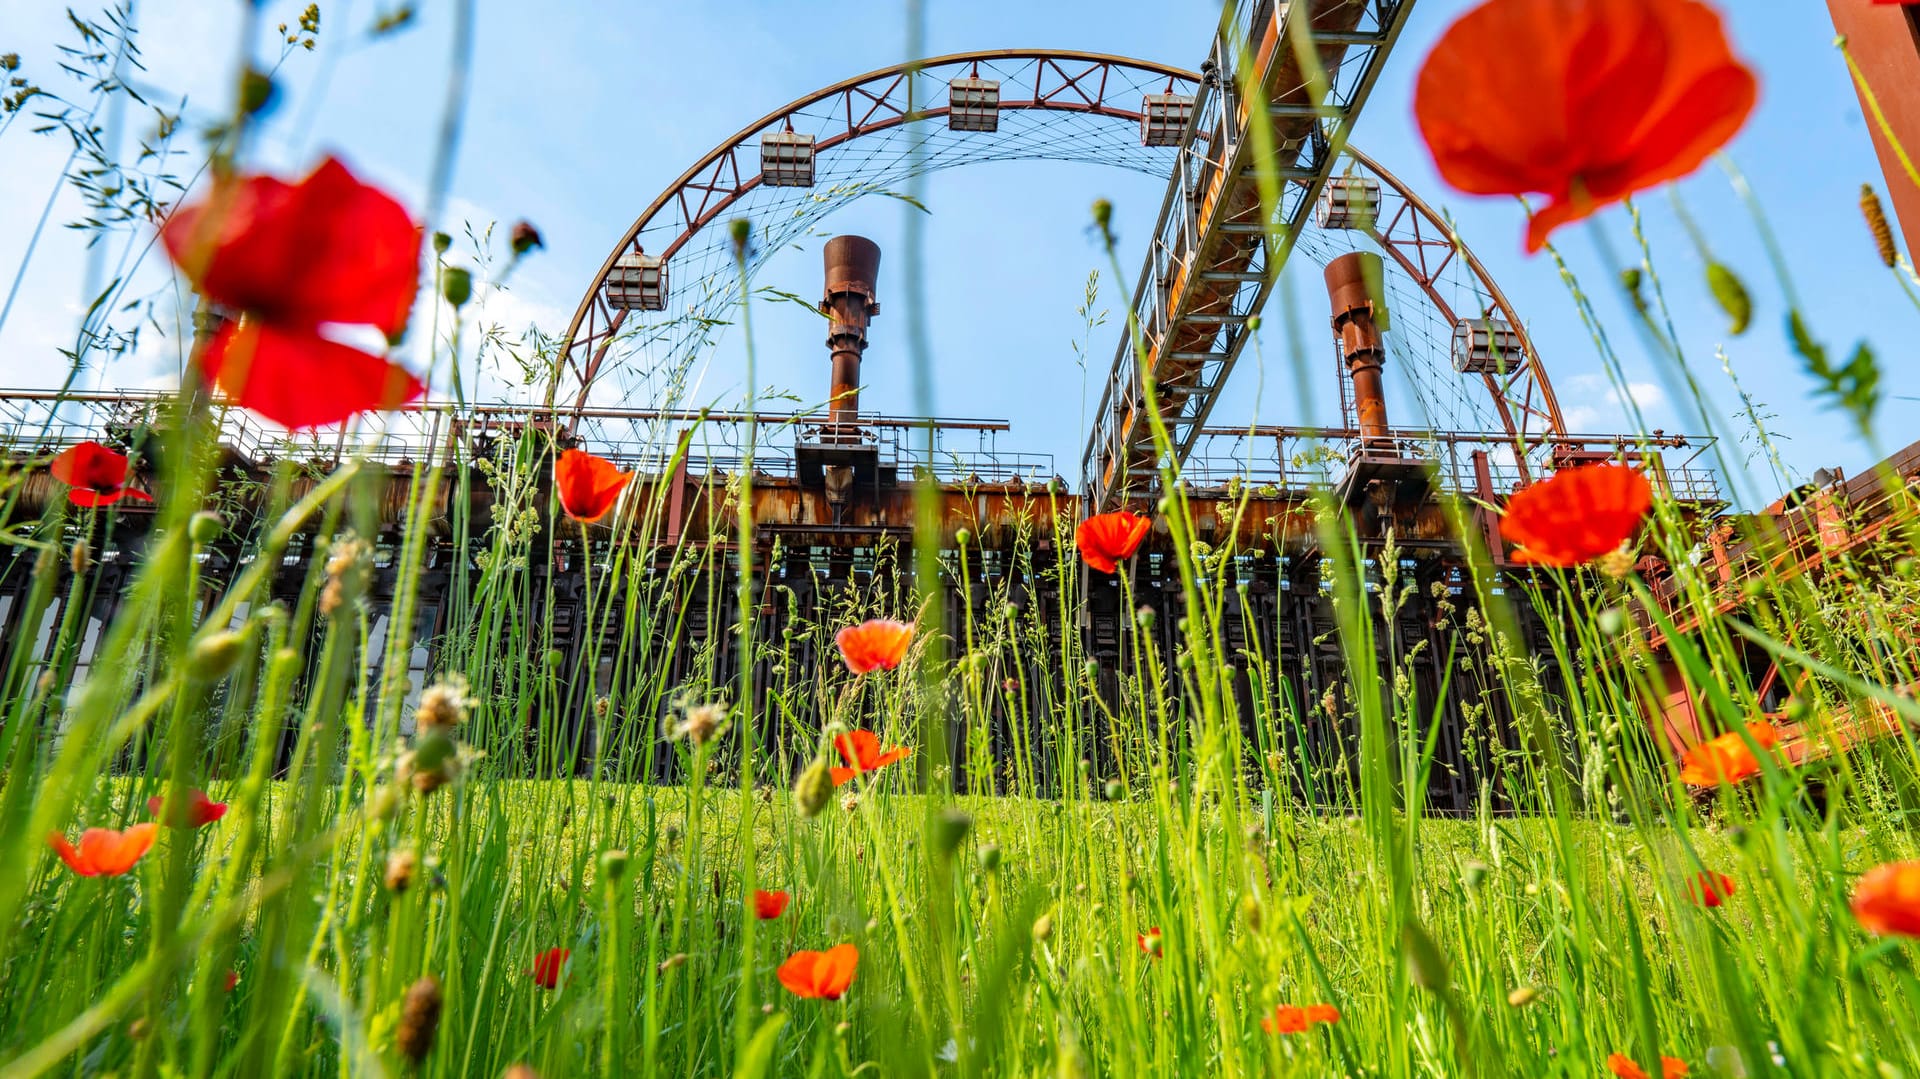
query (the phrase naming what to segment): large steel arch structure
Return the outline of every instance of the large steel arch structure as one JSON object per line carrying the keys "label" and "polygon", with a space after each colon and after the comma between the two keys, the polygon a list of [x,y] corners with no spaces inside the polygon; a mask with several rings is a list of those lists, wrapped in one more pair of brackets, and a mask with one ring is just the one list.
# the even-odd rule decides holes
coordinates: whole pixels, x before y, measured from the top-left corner
{"label": "large steel arch structure", "polygon": [[[1155,101],[1176,103],[1209,93],[1203,74],[1149,61],[1068,50],[997,50],[955,54],[889,67],[835,83],[763,115],[706,154],[653,199],[620,236],[578,305],[564,341],[563,389],[577,412],[612,378],[625,400],[641,394],[662,405],[696,354],[728,320],[741,280],[724,220],[746,215],[756,231],[746,257],[747,280],[772,252],[804,237],[837,208],[923,173],[985,161],[1048,159],[1103,164],[1156,174],[1206,170],[1211,139],[1196,131],[1198,116],[1184,116],[1178,146],[1144,145]],[[1314,226],[1300,231],[1297,248],[1321,266],[1351,250],[1373,250],[1386,256],[1385,292],[1398,330],[1387,338],[1395,359],[1414,389],[1423,426],[1434,431],[1504,432],[1524,474],[1531,451],[1566,432],[1548,375],[1518,313],[1471,250],[1419,196],[1366,154],[1343,146]],[[1507,327],[1511,346],[1492,369],[1456,370],[1452,355],[1456,331],[1467,319]],[[651,308],[634,304],[629,264],[644,257],[659,275]],[[806,184],[774,173],[794,165],[769,156],[780,146],[805,146]],[[1279,270],[1277,263],[1240,274],[1242,294],[1264,300],[1265,288],[1251,288]],[[956,96],[959,88],[991,84],[996,92],[987,111]],[[1092,471],[1102,430],[1090,434],[1082,476]],[[628,306],[610,303],[624,288]]]}
{"label": "large steel arch structure", "polygon": [[[1169,172],[1177,150],[1167,146],[1142,146],[1138,134],[1148,94],[1191,98],[1200,76],[1168,65],[1076,50],[992,50],[954,54],[883,68],[839,82],[780,106],[747,125],[700,158],[648,204],[617,240],[577,307],[564,339],[561,398],[571,392],[575,409],[584,405],[622,348],[654,370],[675,370],[687,360],[738,296],[730,239],[715,225],[724,217],[747,217],[758,231],[747,257],[749,275],[767,255],[799,237],[838,206],[868,194],[886,193],[913,176],[975,162],[1044,159],[1102,163],[1160,176]],[[607,284],[625,255],[659,258],[667,276],[661,309],[618,308],[607,303]],[[954,126],[951,90],[955,79],[997,83],[991,130]],[[781,145],[788,134],[808,141],[809,184],[771,183],[762,162],[770,135]]]}

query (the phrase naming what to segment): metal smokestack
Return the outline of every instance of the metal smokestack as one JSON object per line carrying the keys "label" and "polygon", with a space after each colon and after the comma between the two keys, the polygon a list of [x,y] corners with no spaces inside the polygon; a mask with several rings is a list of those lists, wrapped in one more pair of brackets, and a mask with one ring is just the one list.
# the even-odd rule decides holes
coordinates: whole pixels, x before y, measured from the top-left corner
{"label": "metal smokestack", "polygon": [[1353,389],[1356,418],[1363,446],[1389,443],[1388,424],[1382,374],[1385,351],[1382,334],[1387,329],[1388,315],[1383,296],[1384,276],[1380,256],[1364,252],[1350,252],[1327,265],[1325,278],[1331,304],[1333,329],[1337,332]]}
{"label": "metal smokestack", "polygon": [[880,313],[875,291],[881,250],[873,241],[860,236],[842,235],[830,239],[824,247],[825,292],[819,308],[831,320],[827,344],[831,352],[831,368],[829,421],[835,434],[846,438],[853,433],[842,425],[851,425],[857,415],[861,360],[867,344],[866,332],[870,319]]}

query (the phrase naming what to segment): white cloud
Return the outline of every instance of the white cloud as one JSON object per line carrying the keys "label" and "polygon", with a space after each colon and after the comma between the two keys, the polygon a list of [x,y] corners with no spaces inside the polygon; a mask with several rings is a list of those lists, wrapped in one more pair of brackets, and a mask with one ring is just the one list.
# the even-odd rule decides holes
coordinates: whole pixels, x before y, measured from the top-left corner
{"label": "white cloud", "polygon": [[1656,412],[1664,413],[1666,399],[1663,390],[1654,382],[1630,381],[1625,384],[1625,396],[1603,373],[1583,373],[1558,381],[1557,391],[1567,429],[1573,434],[1632,430],[1634,426],[1625,404],[1629,398],[1649,425],[1654,425]]}

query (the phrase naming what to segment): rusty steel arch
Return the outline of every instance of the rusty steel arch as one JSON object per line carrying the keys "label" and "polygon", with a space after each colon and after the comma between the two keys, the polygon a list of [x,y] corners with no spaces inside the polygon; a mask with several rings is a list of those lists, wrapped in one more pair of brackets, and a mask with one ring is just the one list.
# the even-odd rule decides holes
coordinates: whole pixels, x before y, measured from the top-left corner
{"label": "rusty steel arch", "polygon": [[[1342,155],[1358,166],[1358,172],[1376,178],[1393,197],[1384,199],[1381,211],[1364,230],[1422,290],[1449,323],[1464,317],[1498,317],[1509,325],[1520,343],[1518,361],[1503,375],[1485,373],[1480,376],[1516,446],[1535,446],[1541,437],[1568,435],[1558,401],[1526,326],[1497,283],[1465,242],[1425,201],[1371,157],[1349,143]],[[1437,288],[1453,262],[1463,263],[1482,292],[1482,302],[1472,312],[1463,312]]]}
{"label": "rusty steel arch", "polygon": [[[762,134],[813,124],[815,155],[824,155],[858,140],[950,114],[944,88],[951,78],[1019,71],[1022,81],[1002,79],[999,112],[1088,117],[1131,129],[1141,122],[1140,92],[1191,92],[1200,84],[1200,74],[1148,61],[1072,50],[994,50],[953,54],[885,68],[833,84],[772,111],[744,127],[688,168],[636,217],[604,260],[573,314],[561,350],[563,369],[573,377],[575,413],[582,408],[630,314],[606,305],[603,290],[621,255],[645,252],[648,238],[660,241],[651,251],[671,269],[697,235],[762,186],[757,144]],[[1348,145],[1339,164],[1347,175],[1374,179],[1382,192],[1380,211],[1356,230],[1307,229],[1311,237],[1342,231],[1365,236],[1390,258],[1391,267],[1423,295],[1448,326],[1460,317],[1498,317],[1510,325],[1520,341],[1518,362],[1500,375],[1457,375],[1483,384],[1495,418],[1522,455],[1547,437],[1567,434],[1554,391],[1524,324],[1483,265],[1424,200],[1370,157]],[[1071,146],[1040,152],[978,156],[977,161],[1038,157],[1101,161],[1148,172],[1152,161],[1174,162],[1173,151],[1143,149],[1140,157],[1112,161],[1112,146],[1096,151]],[[835,208],[831,192],[808,211],[823,216]],[[1324,263],[1328,256],[1305,239],[1302,252]],[[1475,296],[1471,307],[1448,293],[1449,286]],[[670,292],[692,286],[683,273],[671,279]],[[837,193],[849,200],[874,191],[857,187]],[[822,129],[821,117],[832,117],[831,129]],[[948,166],[937,159],[925,171]]]}
{"label": "rusty steel arch", "polygon": [[[792,131],[812,120],[815,156],[828,153],[861,138],[903,127],[910,122],[947,117],[950,112],[944,91],[949,79],[987,73],[1021,77],[1001,80],[999,114],[1037,112],[1101,118],[1127,125],[1139,125],[1143,92],[1191,94],[1201,76],[1166,64],[1077,50],[988,50],[951,54],[887,67],[849,78],[777,108],[744,127],[688,168],[644,209],[615,244],[578,305],[563,341],[560,361],[578,388],[574,409],[582,407],[630,313],[607,306],[602,291],[622,254],[645,254],[645,240],[657,219],[678,220],[651,254],[664,260],[669,270],[693,236],[762,185],[757,141],[768,132]],[[1081,160],[1070,146],[1060,152],[1020,155]],[[1175,150],[1163,148],[1149,156],[1171,165]],[[820,130],[823,115],[835,119],[831,130]],[[1166,167],[1140,170],[1165,173]],[[996,132],[981,132],[983,142]]]}

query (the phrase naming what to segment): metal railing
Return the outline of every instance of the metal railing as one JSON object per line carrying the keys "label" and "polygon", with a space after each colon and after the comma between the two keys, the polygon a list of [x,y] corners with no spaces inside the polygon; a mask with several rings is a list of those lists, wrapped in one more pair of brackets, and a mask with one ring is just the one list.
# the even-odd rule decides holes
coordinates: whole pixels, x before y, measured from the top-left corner
{"label": "metal railing", "polygon": [[[209,409],[220,443],[241,459],[259,466],[287,459],[326,463],[352,456],[398,465],[485,455],[531,431],[561,438],[570,419],[581,420],[570,443],[649,474],[664,471],[683,437],[688,443],[689,473],[734,472],[744,467],[750,439],[755,470],[768,475],[792,475],[796,443],[818,442],[829,427],[825,414],[747,413],[709,410],[608,409],[573,410],[499,404],[457,406],[450,402],[428,402],[406,409],[364,417],[350,424],[295,434],[264,425],[243,409],[216,402]],[[881,465],[896,468],[902,481],[923,474],[950,483],[1046,483],[1056,478],[1052,454],[1000,452],[995,438],[1010,429],[1006,421],[969,418],[922,418],[867,414],[831,426],[833,439],[855,438],[877,448]],[[87,439],[129,449],[160,427],[177,395],[163,391],[58,394],[50,391],[0,390],[0,450],[17,455],[47,456]]]}
{"label": "metal railing", "polygon": [[[1511,437],[1499,432],[1436,432],[1414,429],[1392,429],[1388,436],[1392,451],[1404,457],[1431,462],[1441,490],[1472,495],[1481,491],[1473,455],[1484,452],[1490,490],[1503,496],[1546,474],[1555,459],[1590,461],[1603,457],[1643,464],[1667,494],[1683,502],[1716,503],[1723,500],[1718,474],[1704,462],[1715,440],[1710,437],[1662,435],[1641,440],[1619,435],[1546,435],[1528,447],[1526,471],[1521,471]],[[1298,494],[1319,486],[1337,486],[1363,445],[1358,429],[1262,426],[1247,429],[1207,428],[1180,474],[1185,483],[1200,488],[1236,481],[1253,486],[1256,494]]]}

